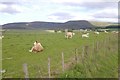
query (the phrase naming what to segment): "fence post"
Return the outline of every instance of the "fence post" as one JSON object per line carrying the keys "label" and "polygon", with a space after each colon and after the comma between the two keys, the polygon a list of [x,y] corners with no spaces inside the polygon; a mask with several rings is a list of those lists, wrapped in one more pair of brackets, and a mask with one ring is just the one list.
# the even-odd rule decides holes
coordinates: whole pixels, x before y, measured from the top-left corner
{"label": "fence post", "polygon": [[62,51],[62,70],[64,73],[64,53]]}
{"label": "fence post", "polygon": [[49,79],[51,77],[50,74],[50,58],[48,56],[48,69]]}
{"label": "fence post", "polygon": [[84,45],[82,48],[82,61],[84,64]]}
{"label": "fence post", "polygon": [[118,68],[118,79],[120,80],[120,65]]}
{"label": "fence post", "polygon": [[78,62],[77,52],[77,48],[75,48],[75,57],[76,65]]}
{"label": "fence post", "polygon": [[92,56],[95,63],[96,53],[95,55],[96,52],[96,48],[95,50],[96,46],[95,48],[95,42],[93,42],[93,51]]}
{"label": "fence post", "polygon": [[97,40],[96,47],[96,52],[98,53],[99,46],[99,42]]}
{"label": "fence post", "polygon": [[107,49],[106,51],[107,47],[107,42],[106,37],[104,43],[104,48],[105,50],[104,51],[106,56]]}
{"label": "fence post", "polygon": [[87,58],[88,52],[88,46],[85,46],[85,51],[84,51]]}
{"label": "fence post", "polygon": [[23,65],[23,70],[25,74],[25,79],[28,80],[29,80],[29,77],[27,65],[25,62]]}
{"label": "fence post", "polygon": [[110,37],[109,35],[108,42],[108,51],[110,51],[111,47],[110,48],[111,44],[110,41]]}

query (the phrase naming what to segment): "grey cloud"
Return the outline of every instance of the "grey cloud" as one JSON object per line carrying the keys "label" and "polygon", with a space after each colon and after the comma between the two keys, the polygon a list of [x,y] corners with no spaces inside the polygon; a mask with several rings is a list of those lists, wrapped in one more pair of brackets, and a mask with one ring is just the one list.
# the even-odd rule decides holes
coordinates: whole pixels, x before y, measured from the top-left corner
{"label": "grey cloud", "polygon": [[6,7],[1,9],[0,12],[3,13],[14,14],[19,13],[21,12],[16,9],[12,7],[13,5],[22,6],[22,3],[17,0],[16,1],[12,0],[14,1],[4,1],[0,2],[1,5],[5,5]]}
{"label": "grey cloud", "polygon": [[92,9],[90,10],[95,9],[109,8],[117,8],[118,7],[118,3],[116,2],[89,2],[79,3],[65,2],[66,3],[61,3],[64,5],[74,7],[82,7],[88,9]]}
{"label": "grey cloud", "polygon": [[2,0],[4,1],[0,1],[0,4],[3,4],[7,6],[12,5],[21,5],[22,3],[22,1],[18,0]]}
{"label": "grey cloud", "polygon": [[17,10],[9,6],[10,7],[7,7],[1,10],[0,12],[4,13],[13,14],[19,13],[21,12]]}
{"label": "grey cloud", "polygon": [[71,19],[75,17],[68,13],[58,12],[57,12],[58,13],[54,13],[49,16],[57,16],[57,19],[62,20]]}
{"label": "grey cloud", "polygon": [[98,18],[118,18],[118,15],[117,14],[109,13],[97,13],[99,14],[94,14],[93,17]]}
{"label": "grey cloud", "polygon": [[8,5],[20,4],[17,2],[1,2],[1,4]]}

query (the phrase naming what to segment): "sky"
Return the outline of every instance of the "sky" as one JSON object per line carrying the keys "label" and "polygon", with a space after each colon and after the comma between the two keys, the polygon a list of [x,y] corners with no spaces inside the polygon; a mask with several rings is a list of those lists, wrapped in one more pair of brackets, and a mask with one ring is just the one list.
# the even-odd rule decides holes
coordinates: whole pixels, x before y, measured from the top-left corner
{"label": "sky", "polygon": [[7,24],[7,23],[20,22],[29,22],[38,21],[55,22],[66,22],[70,20],[83,20],[94,21],[111,22],[118,22],[118,0],[84,0],[0,0],[0,25]]}

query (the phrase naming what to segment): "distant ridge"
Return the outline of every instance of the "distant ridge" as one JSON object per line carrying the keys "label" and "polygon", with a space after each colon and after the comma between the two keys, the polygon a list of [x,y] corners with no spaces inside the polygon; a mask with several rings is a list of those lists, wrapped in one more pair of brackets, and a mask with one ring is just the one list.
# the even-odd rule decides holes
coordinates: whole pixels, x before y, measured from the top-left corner
{"label": "distant ridge", "polygon": [[2,25],[2,29],[93,29],[98,27],[101,28],[119,28],[120,25],[116,24],[118,23],[103,22],[92,21],[82,20],[70,20],[72,21],[63,22],[65,23],[55,22],[50,22],[40,21],[28,22],[24,22],[10,23]]}
{"label": "distant ridge", "polygon": [[96,26],[94,26],[89,22],[85,20],[76,20],[74,21],[68,21],[64,23],[52,22],[46,22],[40,21],[28,22],[24,22],[10,23],[2,25],[2,28],[5,29],[67,29],[65,28],[70,29],[89,29],[94,27]]}
{"label": "distant ridge", "polygon": [[91,24],[97,27],[104,27],[114,25],[118,25],[118,23],[110,22],[106,22],[94,21],[89,21]]}

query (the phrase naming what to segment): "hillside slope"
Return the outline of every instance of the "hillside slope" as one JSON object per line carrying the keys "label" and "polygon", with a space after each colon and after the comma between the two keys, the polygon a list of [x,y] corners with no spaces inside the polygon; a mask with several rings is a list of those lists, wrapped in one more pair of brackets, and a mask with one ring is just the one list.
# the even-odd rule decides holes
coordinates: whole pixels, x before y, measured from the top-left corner
{"label": "hillside slope", "polygon": [[65,28],[70,29],[80,29],[80,28],[84,29],[88,28],[87,29],[95,27],[91,24],[91,23],[85,20],[78,20],[76,21],[70,21],[63,23],[49,22],[42,22],[38,21],[34,22],[25,22],[11,23],[6,24],[2,25],[2,28],[5,29],[67,29]]}

